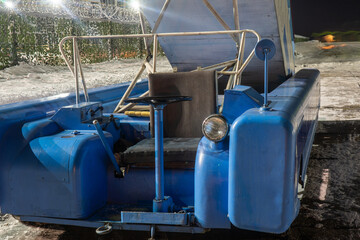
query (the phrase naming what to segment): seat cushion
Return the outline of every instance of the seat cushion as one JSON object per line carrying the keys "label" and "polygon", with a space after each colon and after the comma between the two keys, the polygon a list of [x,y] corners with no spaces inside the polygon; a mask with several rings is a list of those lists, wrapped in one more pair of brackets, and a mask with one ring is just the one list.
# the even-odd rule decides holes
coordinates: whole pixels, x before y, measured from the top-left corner
{"label": "seat cushion", "polygon": [[[203,120],[208,116],[216,112],[217,102],[217,96],[215,75],[215,71],[196,71],[194,72],[164,73],[159,73],[149,74],[149,86],[150,96],[172,96],[179,95],[192,97],[192,101],[182,102],[170,104],[164,108],[164,137],[176,137],[185,138],[202,137],[202,133],[201,128]],[[151,129],[153,129],[153,118],[151,113]]]}
{"label": "seat cushion", "polygon": [[[164,158],[165,168],[193,168],[195,163],[196,153],[198,145],[200,138],[164,138]],[[145,139],[141,141],[135,145],[129,148],[121,154],[121,164],[134,166],[141,167],[154,167],[155,157],[155,145],[154,138],[149,139]]]}

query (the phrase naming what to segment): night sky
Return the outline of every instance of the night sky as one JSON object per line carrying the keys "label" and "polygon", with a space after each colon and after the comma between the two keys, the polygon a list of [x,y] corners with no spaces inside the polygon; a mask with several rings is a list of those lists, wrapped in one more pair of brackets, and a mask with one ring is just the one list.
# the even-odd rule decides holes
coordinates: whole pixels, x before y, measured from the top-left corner
{"label": "night sky", "polygon": [[360,0],[291,0],[294,33],[306,36],[311,36],[311,34],[315,32],[332,31],[346,31],[355,30],[360,31]]}

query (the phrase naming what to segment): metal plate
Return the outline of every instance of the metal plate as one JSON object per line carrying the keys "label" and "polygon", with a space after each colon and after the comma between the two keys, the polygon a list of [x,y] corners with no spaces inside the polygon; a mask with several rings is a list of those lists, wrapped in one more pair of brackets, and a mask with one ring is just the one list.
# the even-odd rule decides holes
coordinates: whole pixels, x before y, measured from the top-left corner
{"label": "metal plate", "polygon": [[185,213],[170,213],[148,212],[138,212],[122,211],[121,214],[121,219],[122,223],[126,223],[147,224],[154,224],[175,225],[183,225],[181,226],[187,225],[188,221],[187,220],[187,214]]}
{"label": "metal plate", "polygon": [[268,50],[267,57],[268,60],[272,59],[275,56],[276,52],[276,48],[274,42],[269,39],[263,39],[257,43],[255,51],[255,54],[260,60],[264,61],[265,59],[265,50]]}

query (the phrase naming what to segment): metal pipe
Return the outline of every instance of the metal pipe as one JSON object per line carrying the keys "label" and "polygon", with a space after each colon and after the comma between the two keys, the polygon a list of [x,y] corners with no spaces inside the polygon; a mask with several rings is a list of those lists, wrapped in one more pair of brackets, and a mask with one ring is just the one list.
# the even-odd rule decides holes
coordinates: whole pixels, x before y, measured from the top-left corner
{"label": "metal pipe", "polygon": [[137,74],[133,80],[130,84],[126,91],[119,102],[114,111],[114,113],[116,113],[125,100],[125,98],[126,100],[135,86],[138,80],[145,69],[145,62],[146,62],[145,60]]}
{"label": "metal pipe", "polygon": [[[246,33],[245,32],[238,35],[239,39],[238,52],[238,56],[236,65],[235,69],[237,72],[242,64],[243,64],[244,50],[243,51],[245,44],[245,35]],[[233,0],[233,11],[235,28],[236,30],[240,30],[239,12],[238,9],[238,0]],[[241,73],[236,73],[233,79],[233,87],[235,87],[235,85],[239,85],[241,82]]]}
{"label": "metal pipe", "polygon": [[[233,0],[233,8],[234,22],[235,28],[236,30],[240,30],[240,22],[239,17],[238,4],[238,0]],[[238,38],[239,38],[238,40],[240,44],[239,43],[238,48],[242,47],[241,46],[242,40],[239,34]]]}
{"label": "metal pipe", "polygon": [[[222,26],[227,30],[231,30],[231,29],[221,17],[214,8],[208,1],[209,0],[203,0],[203,1],[206,6],[215,17]],[[231,36],[236,43],[239,44],[239,42],[235,34],[231,34]]]}
{"label": "metal pipe", "polygon": [[143,63],[145,64],[148,75],[150,73],[152,73],[154,72],[154,67],[148,62]]}
{"label": "metal pipe", "polygon": [[155,33],[153,40],[153,73],[157,72],[156,71],[156,65],[157,55],[158,47],[158,43],[157,39],[158,39],[156,34]]}
{"label": "metal pipe", "polygon": [[268,101],[267,97],[268,93],[268,57],[267,57],[269,49],[265,48],[264,51],[264,58],[265,56],[264,65],[264,105],[263,105],[265,108],[268,107]]}
{"label": "metal pipe", "polygon": [[104,147],[106,152],[112,163],[116,171],[121,175],[122,175],[122,173],[118,165],[111,149],[108,143],[100,125],[97,120],[94,120],[93,123],[97,131],[99,137]]}
{"label": "metal pipe", "polygon": [[[239,62],[242,67],[243,63],[244,54],[245,40],[246,34],[245,32],[241,34],[240,44],[239,49],[239,56],[240,54]],[[239,72],[239,73],[235,75],[236,83],[237,85],[241,84],[241,79],[242,75],[241,77],[242,72]],[[239,70],[238,68],[237,71]]]}
{"label": "metal pipe", "polygon": [[62,56],[65,62],[69,69],[72,73],[73,74],[74,74],[74,70],[71,65],[69,59],[66,57],[63,47],[64,42],[70,38],[68,37],[66,37],[62,39],[59,44],[59,49]]}
{"label": "metal pipe", "polygon": [[218,74],[227,75],[234,75],[238,72],[236,71],[230,71],[222,70],[218,72]]}
{"label": "metal pipe", "polygon": [[[255,47],[244,62],[241,67],[238,71],[238,74],[242,73],[242,72],[249,63],[254,55],[255,55]],[[258,39],[258,43],[260,40],[260,36]]]}
{"label": "metal pipe", "polygon": [[[125,111],[131,108],[137,104],[134,103],[130,103],[128,104],[120,109],[121,110],[119,110],[115,113],[120,113]],[[140,96],[140,97],[144,97],[148,95],[149,93],[149,91],[147,91],[141,95]]]}
{"label": "metal pipe", "polygon": [[[131,109],[131,111],[150,111],[150,106],[148,105],[136,105],[138,106],[133,106]],[[125,107],[125,105],[120,106],[123,107]]]}
{"label": "metal pipe", "polygon": [[73,54],[74,70],[75,84],[76,100],[76,104],[79,104],[79,91],[78,74],[78,64],[76,46],[77,46],[77,41],[75,37],[73,39]]}
{"label": "metal pipe", "polygon": [[[239,70],[241,63],[242,65],[241,60],[241,55],[242,47],[243,47],[240,43],[238,54],[237,61],[235,66],[235,70],[236,72]],[[234,76],[232,80],[232,88],[234,88],[237,83],[237,80],[240,75],[236,73]]]}
{"label": "metal pipe", "polygon": [[238,0],[233,0],[233,10],[234,20],[235,28],[236,30],[240,30],[239,16],[238,7]]}
{"label": "metal pipe", "polygon": [[145,117],[150,117],[150,111],[125,111],[124,114],[130,116]]}
{"label": "metal pipe", "polygon": [[77,56],[79,71],[80,69],[80,74],[83,87],[84,95],[86,103],[87,102],[89,102],[89,97],[87,89],[85,80],[82,67],[81,62],[81,60],[79,52],[78,45],[76,45],[76,53],[78,57]]}
{"label": "metal pipe", "polygon": [[[141,29],[143,34],[145,34],[145,25],[143,15],[140,10],[139,12],[139,16]],[[146,52],[148,52],[148,44],[145,37],[143,39]]]}
{"label": "metal pipe", "polygon": [[205,67],[198,69],[192,70],[191,72],[202,70],[214,70],[220,68],[224,68],[224,67],[226,68],[233,65],[237,60],[235,58],[234,60],[230,60],[225,62],[220,63]]}
{"label": "metal pipe", "polygon": [[[152,30],[152,33],[156,33],[159,26],[161,22],[165,12],[166,11],[168,6],[170,2],[170,0],[166,0],[164,4],[156,21]],[[150,45],[152,39],[148,39],[147,42],[148,45]]]}
{"label": "metal pipe", "polygon": [[164,198],[164,167],[163,146],[163,109],[166,105],[157,105],[159,106],[154,106],[154,110],[155,130],[155,200],[163,200]]}
{"label": "metal pipe", "polygon": [[156,22],[155,23],[153,29],[152,28],[152,33],[156,33],[157,30],[161,22],[165,12],[166,11],[168,6],[170,2],[170,0],[166,0],[161,10]]}
{"label": "metal pipe", "polygon": [[[210,31],[188,32],[182,32],[160,33],[155,33],[159,37],[166,37],[187,36],[194,36],[213,35],[226,35],[236,34],[240,33],[245,32],[253,33],[256,37],[260,38],[259,34],[253,30],[249,29],[244,29],[242,30],[230,30],[214,31]],[[109,39],[130,38],[137,38],[141,37],[152,38],[155,34],[153,33],[149,33],[147,34],[134,34],[114,35],[110,35],[88,36],[76,36],[77,39],[85,39],[89,40],[104,39]],[[60,44],[69,39],[71,39],[75,37],[73,36],[69,36],[64,38],[63,38]]]}

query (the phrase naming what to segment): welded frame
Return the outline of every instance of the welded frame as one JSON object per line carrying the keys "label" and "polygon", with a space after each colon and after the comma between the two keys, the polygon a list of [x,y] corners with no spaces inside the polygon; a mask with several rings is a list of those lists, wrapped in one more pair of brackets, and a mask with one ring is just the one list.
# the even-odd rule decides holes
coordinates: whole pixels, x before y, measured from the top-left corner
{"label": "welded frame", "polygon": [[[63,56],[66,63],[71,72],[72,72],[75,79],[76,93],[76,104],[80,103],[79,82],[79,69],[81,77],[82,84],[86,101],[89,101],[84,76],[82,71],[80,54],[79,53],[77,44],[78,40],[114,39],[127,38],[150,38],[154,40],[153,45],[153,64],[149,63],[149,59],[145,59],[138,73],[129,86],[119,103],[114,112],[122,112],[130,108],[134,104],[129,104],[125,106],[121,105],[130,94],[144,70],[147,69],[149,73],[156,73],[156,57],[158,50],[158,43],[157,39],[160,37],[192,36],[217,35],[221,35],[237,33],[253,33],[257,38],[257,42],[260,41],[260,35],[253,30],[247,29],[244,30],[209,31],[199,32],[185,32],[141,34],[125,35],[113,35],[91,36],[69,36],[62,39],[60,43],[60,51]],[[246,59],[243,64],[238,63],[240,67],[234,71],[227,71],[227,69],[232,67],[234,64],[239,62],[239,58],[210,66],[196,69],[197,70],[202,70],[217,69],[221,67],[225,68],[218,73],[226,75],[240,75],[248,64],[254,55],[254,49]],[[66,40],[73,40],[73,62],[73,66],[71,65],[70,60],[66,57],[63,47]],[[242,49],[239,49],[238,57],[239,55],[240,57]],[[141,95],[142,96],[147,96],[148,91]]]}
{"label": "welded frame", "polygon": [[[144,38],[145,48],[147,55],[138,72],[135,77],[131,82],[127,90],[114,110],[115,113],[123,112],[135,106],[134,102],[123,106],[125,100],[129,97],[137,82],[145,70],[146,69],[148,74],[156,72],[156,67],[158,48],[158,37],[190,36],[211,35],[221,35],[228,34],[234,41],[238,50],[237,57],[236,59],[228,61],[205,67],[199,67],[192,71],[207,70],[215,70],[221,68],[223,69],[216,74],[221,75],[230,75],[226,88],[227,89],[231,89],[236,85],[241,84],[241,75],[245,68],[247,66],[254,55],[255,51],[254,48],[244,62],[244,52],[246,33],[253,33],[257,38],[257,42],[259,42],[261,38],[259,34],[253,30],[248,29],[240,30],[238,4],[238,0],[233,0],[233,7],[235,30],[232,30],[216,11],[214,7],[210,4],[208,0],[203,0],[204,4],[214,16],[220,24],[224,27],[224,31],[185,32],[161,33],[156,33],[156,32],[171,1],[172,0],[166,0],[155,23],[151,33],[145,33],[145,22],[142,14],[139,10],[140,27],[141,25],[142,34],[124,35],[112,35],[90,36],[69,36],[62,39],[59,45],[60,51],[68,67],[74,76],[75,80],[76,104],[80,103],[79,76],[79,70],[86,103],[89,101],[85,80],[81,64],[81,61],[77,41],[84,39],[90,40],[101,39],[139,38]],[[73,66],[72,66],[63,49],[63,44],[69,39],[73,40]],[[152,42],[153,46],[152,55],[149,46]],[[140,96],[147,96],[149,92],[148,90]],[[232,72],[228,70],[232,68]],[[152,65],[150,62],[152,59]]]}

